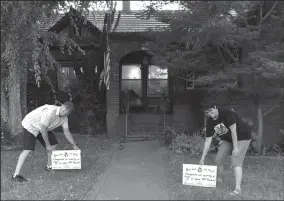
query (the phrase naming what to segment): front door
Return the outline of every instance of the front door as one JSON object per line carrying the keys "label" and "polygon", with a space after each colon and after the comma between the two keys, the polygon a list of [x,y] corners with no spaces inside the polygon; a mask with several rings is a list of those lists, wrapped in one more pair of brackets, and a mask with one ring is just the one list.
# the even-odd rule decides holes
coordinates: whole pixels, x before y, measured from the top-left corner
{"label": "front door", "polygon": [[169,106],[168,79],[167,69],[162,69],[156,66],[135,64],[123,64],[121,72],[121,82],[120,105],[120,112],[126,115],[127,127],[127,131],[128,135],[156,135],[162,133],[165,125],[165,116],[170,110],[165,111],[164,108],[165,104]]}

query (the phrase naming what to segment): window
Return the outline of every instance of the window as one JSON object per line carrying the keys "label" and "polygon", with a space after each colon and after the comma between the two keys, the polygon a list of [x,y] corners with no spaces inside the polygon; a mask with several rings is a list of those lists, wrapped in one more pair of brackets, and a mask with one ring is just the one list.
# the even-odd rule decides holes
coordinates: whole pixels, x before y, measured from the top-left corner
{"label": "window", "polygon": [[75,70],[71,67],[60,67],[60,72],[63,76],[68,77],[76,77],[76,75]]}
{"label": "window", "polygon": [[141,97],[142,96],[141,77],[141,72],[140,65],[123,65],[122,68],[122,74],[121,89],[125,94],[130,93],[135,96],[137,97]]}
{"label": "window", "polygon": [[76,76],[75,70],[72,68],[70,63],[61,63],[61,67],[58,70],[58,89],[60,90],[64,90],[67,86],[71,88],[78,88],[79,86],[79,81],[77,77]]}
{"label": "window", "polygon": [[155,66],[151,65],[150,67],[149,65],[148,78],[148,86],[147,95],[151,97],[151,96],[153,97],[157,96],[159,97],[164,94],[166,95],[164,96],[168,96],[168,69],[163,69],[157,66]]}
{"label": "window", "polygon": [[121,107],[121,111],[125,111],[129,110],[131,112],[138,110],[143,107],[141,98],[142,96],[142,83],[141,77],[142,79],[141,72],[141,65],[135,64],[131,65],[122,65],[122,73],[121,88],[120,101]]}
{"label": "window", "polygon": [[190,90],[195,88],[195,75],[194,71],[190,71],[192,72],[186,72],[186,81],[185,79],[186,90]]}

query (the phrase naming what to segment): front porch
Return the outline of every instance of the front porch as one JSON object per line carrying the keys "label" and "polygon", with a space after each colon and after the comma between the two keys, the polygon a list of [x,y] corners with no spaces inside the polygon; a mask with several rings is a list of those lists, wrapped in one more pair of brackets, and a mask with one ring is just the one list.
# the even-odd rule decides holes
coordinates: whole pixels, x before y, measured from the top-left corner
{"label": "front porch", "polygon": [[163,67],[157,66],[151,61],[154,56],[141,49],[143,43],[135,41],[129,42],[112,43],[111,65],[110,74],[110,87],[107,91],[107,130],[109,135],[134,136],[141,136],[148,137],[159,136],[167,126],[178,125],[192,131],[198,129],[203,123],[203,114],[200,108],[200,93],[194,90],[186,91],[186,86],[184,82],[171,74],[171,71]]}

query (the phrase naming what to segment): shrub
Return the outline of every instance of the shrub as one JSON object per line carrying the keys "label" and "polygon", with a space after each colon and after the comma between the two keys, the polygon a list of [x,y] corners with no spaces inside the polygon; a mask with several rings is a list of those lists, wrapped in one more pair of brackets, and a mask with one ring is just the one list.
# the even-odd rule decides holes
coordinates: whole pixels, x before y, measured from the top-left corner
{"label": "shrub", "polygon": [[262,155],[273,156],[279,155],[281,154],[281,150],[280,146],[276,144],[273,144],[269,146],[264,146],[262,150],[262,154],[261,152]]}
{"label": "shrub", "polygon": [[276,144],[268,145],[265,144],[264,141],[262,141],[261,150],[260,154],[255,151],[256,144],[256,140],[257,141],[259,137],[256,131],[253,131],[252,134],[252,139],[248,150],[248,154],[253,155],[259,155],[274,156],[278,155],[283,154],[283,150],[281,149],[281,145]]}
{"label": "shrub", "polygon": [[166,140],[166,144],[170,149],[172,144],[174,139],[179,135],[186,132],[186,130],[182,127],[178,126],[175,126],[171,127],[166,127],[165,131],[164,129]]}
{"label": "shrub", "polygon": [[[169,149],[173,150],[177,152],[185,152],[190,154],[188,155],[197,155],[202,153],[204,145],[204,137],[203,137],[201,132],[196,132],[190,133],[186,132],[186,129],[179,127],[168,127],[165,129],[166,135],[166,143]],[[215,147],[212,142],[211,151],[215,149]]]}

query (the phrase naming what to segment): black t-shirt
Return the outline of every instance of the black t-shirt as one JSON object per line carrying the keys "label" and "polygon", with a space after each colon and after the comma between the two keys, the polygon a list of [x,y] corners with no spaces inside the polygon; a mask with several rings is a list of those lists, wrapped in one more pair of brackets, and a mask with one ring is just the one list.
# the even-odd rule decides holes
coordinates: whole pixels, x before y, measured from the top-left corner
{"label": "black t-shirt", "polygon": [[214,121],[210,116],[207,120],[206,131],[206,137],[210,137],[214,135],[214,133],[218,136],[223,140],[225,140],[229,142],[232,142],[231,131],[229,127],[235,123],[236,123],[237,137],[238,141],[243,140],[250,140],[251,138],[251,129],[249,125],[240,119],[236,113],[234,111],[226,109],[218,109],[219,113],[218,118]]}

